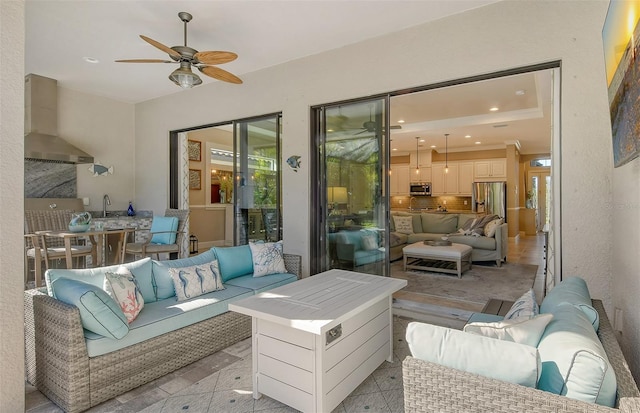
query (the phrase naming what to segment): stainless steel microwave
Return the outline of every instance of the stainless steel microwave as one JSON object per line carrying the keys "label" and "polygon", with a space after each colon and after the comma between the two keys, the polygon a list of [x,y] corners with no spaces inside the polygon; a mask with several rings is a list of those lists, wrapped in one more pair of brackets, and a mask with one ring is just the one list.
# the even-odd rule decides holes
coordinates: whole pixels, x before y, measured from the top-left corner
{"label": "stainless steel microwave", "polygon": [[414,182],[410,183],[410,195],[417,196],[430,196],[431,194],[431,183],[429,182]]}

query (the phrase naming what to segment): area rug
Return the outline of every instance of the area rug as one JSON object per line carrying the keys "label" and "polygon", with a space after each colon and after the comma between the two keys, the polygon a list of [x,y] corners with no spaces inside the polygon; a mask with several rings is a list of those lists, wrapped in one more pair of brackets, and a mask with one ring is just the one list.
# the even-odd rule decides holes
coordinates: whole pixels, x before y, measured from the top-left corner
{"label": "area rug", "polygon": [[[472,304],[483,305],[490,299],[499,299],[513,301],[533,286],[537,271],[538,265],[505,263],[500,267],[474,264],[471,269],[463,273],[460,279],[457,275],[426,271],[413,270],[403,271],[402,260],[391,263],[391,277],[396,278],[407,279],[408,285],[401,291],[423,297],[427,303],[430,299],[435,304],[440,305],[444,302],[462,302]],[[456,304],[443,305],[456,307]]]}

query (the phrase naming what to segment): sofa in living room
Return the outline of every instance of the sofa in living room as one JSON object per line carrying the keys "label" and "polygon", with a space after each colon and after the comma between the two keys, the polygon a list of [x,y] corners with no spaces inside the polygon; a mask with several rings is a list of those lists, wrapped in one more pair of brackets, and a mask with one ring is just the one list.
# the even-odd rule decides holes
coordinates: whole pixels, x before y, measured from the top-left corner
{"label": "sofa in living room", "polygon": [[157,261],[147,258],[120,265],[79,270],[48,270],[45,275],[46,288],[25,290],[25,350],[27,380],[66,412],[80,412],[158,378],[251,336],[251,318],[228,310],[228,303],[298,280],[301,269],[301,257],[282,253],[282,242],[274,243],[260,243],[224,248],[215,247],[197,256],[169,261]]}
{"label": "sofa in living room", "polygon": [[445,235],[451,242],[467,245],[473,247],[471,261],[495,261],[499,267],[506,260],[508,245],[508,226],[501,217],[493,216],[481,216],[471,213],[410,213],[393,211],[391,215],[390,224],[390,260],[394,261],[403,257],[402,249],[406,246],[415,242],[440,240]]}
{"label": "sofa in living room", "polygon": [[533,290],[524,294],[503,317],[485,314],[473,314],[462,331],[423,323],[410,323],[407,329],[406,337],[411,353],[403,362],[404,407],[406,412],[474,412],[478,411],[505,412],[640,412],[640,392],[629,369],[601,301],[592,299],[583,278],[569,277],[552,289],[538,307]]}

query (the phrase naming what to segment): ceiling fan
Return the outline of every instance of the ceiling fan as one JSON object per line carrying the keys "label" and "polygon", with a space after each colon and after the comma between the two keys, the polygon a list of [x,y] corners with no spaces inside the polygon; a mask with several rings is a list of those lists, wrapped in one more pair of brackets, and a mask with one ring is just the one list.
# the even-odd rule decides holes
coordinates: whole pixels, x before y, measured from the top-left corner
{"label": "ceiling fan", "polygon": [[[369,120],[364,122],[362,125],[361,131],[354,135],[358,135],[364,133],[370,133],[375,132],[377,126],[376,122],[372,120],[372,116],[371,107],[370,108],[370,115]],[[401,125],[392,125],[391,124],[390,129],[401,129]]]}
{"label": "ceiling fan", "polygon": [[185,12],[181,12],[177,15],[184,23],[184,46],[178,46],[168,47],[163,44],[144,35],[139,35],[143,40],[155,47],[167,53],[172,60],[152,59],[130,59],[116,60],[116,62],[129,63],[179,63],[180,67],[170,74],[169,79],[181,87],[186,89],[201,84],[202,81],[197,74],[192,73],[191,66],[193,66],[206,75],[219,80],[236,84],[241,84],[242,80],[233,74],[217,67],[215,65],[231,62],[237,58],[237,54],[232,52],[224,51],[207,51],[199,52],[192,48],[187,46],[187,23],[192,20],[192,14]]}

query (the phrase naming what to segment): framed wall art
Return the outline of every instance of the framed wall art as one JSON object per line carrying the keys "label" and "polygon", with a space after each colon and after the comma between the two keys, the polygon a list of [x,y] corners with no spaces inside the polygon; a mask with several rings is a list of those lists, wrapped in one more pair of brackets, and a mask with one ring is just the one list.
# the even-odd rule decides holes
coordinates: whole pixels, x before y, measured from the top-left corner
{"label": "framed wall art", "polygon": [[636,54],[640,51],[638,18],[640,11],[640,1],[611,1],[602,31],[609,100],[612,135],[612,145],[614,161],[614,167],[619,167],[634,159],[640,155],[640,92],[640,60]]}
{"label": "framed wall art", "polygon": [[201,188],[201,171],[197,169],[189,169],[189,189],[192,190],[200,190]]}
{"label": "framed wall art", "polygon": [[188,152],[189,160],[192,161],[201,161],[201,142],[199,141],[192,140],[188,140]]}

